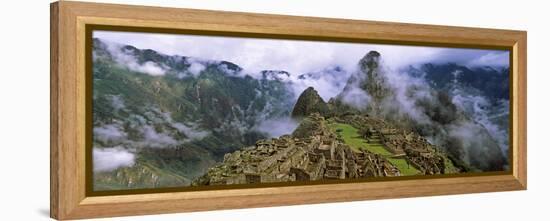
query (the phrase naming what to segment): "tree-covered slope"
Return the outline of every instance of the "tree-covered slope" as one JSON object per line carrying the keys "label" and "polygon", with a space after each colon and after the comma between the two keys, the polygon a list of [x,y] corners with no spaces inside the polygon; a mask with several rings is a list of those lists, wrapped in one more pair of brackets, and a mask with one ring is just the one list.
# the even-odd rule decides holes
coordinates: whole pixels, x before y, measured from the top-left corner
{"label": "tree-covered slope", "polygon": [[[94,38],[93,83],[93,103],[94,149],[99,156],[110,148],[118,148],[133,156],[133,160],[124,167],[110,168],[97,168],[94,178],[99,189],[157,187],[187,185],[190,179],[203,173],[205,169],[220,159],[224,154],[244,145],[248,145],[266,136],[252,128],[260,121],[289,114],[292,94],[281,81],[264,79],[260,80],[244,75],[237,75],[241,68],[231,63],[223,61],[205,61],[189,57],[163,55],[152,50],[141,50],[130,46],[112,45]],[[103,159],[93,160],[100,163]]]}

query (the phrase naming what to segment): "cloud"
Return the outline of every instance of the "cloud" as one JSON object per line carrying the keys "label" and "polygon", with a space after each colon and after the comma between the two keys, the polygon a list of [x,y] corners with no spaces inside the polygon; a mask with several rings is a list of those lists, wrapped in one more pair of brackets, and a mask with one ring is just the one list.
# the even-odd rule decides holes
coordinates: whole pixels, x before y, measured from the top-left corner
{"label": "cloud", "polygon": [[178,143],[173,137],[166,133],[161,132],[157,132],[152,126],[146,125],[139,129],[140,130],[144,137],[143,141],[147,147],[156,148],[161,148],[178,144]]}
{"label": "cloud", "polygon": [[145,63],[140,64],[134,56],[127,51],[122,48],[125,44],[114,43],[106,40],[107,49],[117,63],[133,71],[148,74],[154,76],[160,76],[165,75],[167,70],[162,67],[156,63],[151,61],[143,62]]}
{"label": "cloud", "polygon": [[[464,138],[477,135],[473,129],[481,130],[480,125],[486,127],[491,135],[504,137],[503,133],[486,119],[487,112],[479,111],[472,113],[484,116],[474,118],[480,124],[458,125],[439,125],[429,116],[432,107],[440,105],[437,94],[423,79],[410,76],[402,72],[409,67],[429,63],[441,64],[454,63],[470,67],[509,67],[509,51],[499,50],[469,49],[352,43],[263,39],[185,35],[138,33],[95,31],[94,37],[121,44],[134,46],[141,49],[152,49],[167,55],[178,55],[195,58],[190,60],[190,66],[186,74],[196,76],[210,64],[204,62],[228,61],[239,65],[243,70],[239,72],[239,76],[246,74],[258,79],[263,78],[261,70],[276,70],[287,71],[290,76],[283,78],[297,97],[306,87],[313,86],[325,101],[339,94],[350,76],[358,72],[358,62],[371,50],[379,51],[382,56],[383,72],[393,93],[392,100],[382,104],[389,112],[384,114],[394,114],[399,118],[410,119],[421,125],[436,125],[432,127],[426,127],[426,134],[433,132],[438,135]],[[284,119],[270,120],[266,117],[258,120],[255,129],[273,136],[280,135],[292,130],[293,123]],[[348,91],[345,102],[361,107],[370,102],[370,96],[357,88]],[[173,143],[173,138],[164,130],[157,131],[150,127],[146,130],[150,139],[169,144]],[[172,126],[189,137],[202,137],[206,135],[192,125],[172,123]],[[251,125],[237,119],[225,119],[228,121],[222,126],[227,130],[231,128],[243,132],[249,130]],[[466,101],[461,101],[457,98],[452,102],[461,109],[467,109]],[[124,62],[132,64],[123,54],[121,57]],[[470,100],[475,97],[463,97]],[[439,140],[434,135],[433,140]],[[479,101],[476,105],[483,105]],[[425,103],[423,107],[420,103]]]}
{"label": "cloud", "polygon": [[[198,75],[205,69],[208,61],[228,61],[239,65],[243,70],[238,72],[239,76],[249,75],[258,79],[262,78],[261,70],[280,70],[289,72],[290,76],[284,80],[292,82],[293,90],[297,97],[305,88],[312,86],[317,89],[321,97],[326,100],[337,95],[343,88],[342,84],[338,85],[337,82],[344,82],[357,68],[357,63],[368,51],[375,50],[382,54],[386,63],[396,70],[428,62],[435,63],[455,63],[471,67],[476,66],[509,66],[508,51],[472,49],[411,46],[333,42],[271,39],[260,39],[237,37],[225,37],[186,35],[125,32],[94,31],[93,36],[120,45],[131,45],[141,49],[152,49],[164,54],[173,55],[187,56],[190,66],[187,73],[177,75],[181,77]],[[130,69],[155,75],[162,75],[167,71],[160,66],[152,63],[137,64],[134,58],[123,53],[117,53],[118,60],[127,65]],[[300,74],[323,72],[317,79],[299,79]],[[332,67],[338,67],[344,70],[337,75],[327,74],[326,70]],[[221,70],[227,73],[238,74],[227,70]]]}
{"label": "cloud", "polygon": [[202,139],[207,136],[210,135],[210,132],[202,130],[194,123],[193,122],[189,122],[183,123],[174,121],[169,112],[160,112],[160,110],[156,110],[159,111],[161,115],[164,120],[164,122],[168,123],[170,126],[176,129],[180,132],[186,135],[188,139],[193,140],[198,140]]}
{"label": "cloud", "polygon": [[[138,146],[156,148],[164,148],[171,147],[188,142],[191,140],[199,140],[211,134],[210,132],[201,130],[196,125],[195,123],[189,122],[183,123],[174,121],[171,116],[171,113],[162,111],[154,107],[150,109],[152,110],[145,113],[148,119],[152,119],[152,122],[138,121],[132,126],[135,128],[143,135],[143,139],[137,142],[133,142],[133,146]],[[184,139],[175,139],[175,131],[176,130],[184,134],[188,138]]]}
{"label": "cloud", "polygon": [[[355,43],[329,42],[296,40],[264,39],[236,37],[225,37],[186,35],[125,32],[94,31],[93,35],[98,38],[124,45],[128,44],[143,49],[152,49],[168,55],[178,55],[218,61],[224,60],[237,64],[254,77],[262,77],[257,74],[263,70],[284,70],[295,76],[306,73],[318,71],[330,66],[340,66],[347,70],[354,70],[357,63],[368,51],[376,50],[383,54],[386,61],[398,67],[426,62],[440,62],[445,63],[449,62],[466,65],[485,65],[489,66],[498,65],[508,66],[507,52],[495,50],[467,49],[453,48],[390,45]],[[161,73],[162,67],[152,66],[143,69],[152,69],[155,74]],[[201,70],[198,65],[196,70]]]}
{"label": "cloud", "polygon": [[[170,148],[194,140],[199,140],[211,134],[209,131],[201,130],[197,124],[193,122],[178,122],[174,120],[169,112],[164,112],[157,108],[150,106],[147,110],[139,114],[130,114],[125,121],[126,128],[120,125],[119,120],[114,120],[115,123],[101,125],[94,127],[93,134],[94,142],[101,147],[107,147],[120,146],[136,148]],[[121,102],[123,101],[116,98],[120,96],[109,96],[115,101]],[[132,136],[127,136],[130,131],[134,132]],[[184,137],[178,136],[178,132],[183,134]]]}
{"label": "cloud", "polygon": [[504,155],[508,151],[509,141],[508,142],[509,133],[507,127],[501,127],[494,122],[496,121],[491,118],[501,118],[507,116],[509,113],[509,100],[500,100],[494,104],[490,102],[487,98],[477,93],[468,93],[458,88],[451,90],[452,102],[471,116],[472,116],[475,121],[483,126],[493,138],[497,141],[502,152]]}
{"label": "cloud", "polygon": [[309,87],[314,87],[326,103],[329,99],[335,96],[341,92],[346,84],[347,80],[350,76],[351,70],[345,70],[341,67],[337,66],[332,67],[326,68],[322,70],[302,75],[293,75],[289,77],[289,81],[291,82],[290,86],[293,90],[295,96],[299,96],[303,91]]}
{"label": "cloud", "polygon": [[188,70],[191,75],[195,77],[199,75],[200,73],[206,69],[206,68],[205,64],[202,64],[199,60],[191,58],[190,58],[186,61],[190,62],[190,66],[189,66]]}
{"label": "cloud", "polygon": [[125,108],[126,107],[123,99],[121,95],[110,95],[111,103],[112,107],[116,110],[120,110]]}
{"label": "cloud", "polygon": [[365,110],[366,105],[371,101],[371,97],[363,90],[358,87],[352,87],[351,89],[347,91],[343,94],[342,101],[351,106],[360,110]]}
{"label": "cloud", "polygon": [[129,167],[135,165],[135,154],[125,149],[120,147],[104,148],[99,148],[93,147],[93,168],[94,172],[105,172],[114,170],[121,167]]}
{"label": "cloud", "polygon": [[508,67],[509,65],[509,53],[507,52],[490,52],[485,54],[484,54],[472,59],[466,63],[466,66],[472,67],[487,66]]}
{"label": "cloud", "polygon": [[[243,134],[249,131],[251,126],[250,124],[243,119],[237,118],[227,117],[229,118],[224,119],[222,125],[218,128],[213,129],[218,132],[233,131],[238,131],[239,134]],[[242,110],[239,109],[238,112],[239,110],[242,114]]]}
{"label": "cloud", "polygon": [[165,75],[165,70],[157,65],[157,64],[151,61],[148,61],[139,66],[137,63],[130,63],[126,65],[132,70],[137,72],[141,72],[149,74],[155,76]]}
{"label": "cloud", "polygon": [[259,123],[258,125],[253,128],[254,129],[258,131],[269,135],[269,137],[278,137],[283,135],[292,133],[297,127],[298,126],[298,122],[294,120],[289,117],[285,117],[283,118],[271,119],[267,119],[260,122]]}
{"label": "cloud", "polygon": [[195,127],[191,127],[181,123],[177,122],[173,122],[172,125],[175,128],[179,131],[185,134],[188,138],[192,139],[196,139],[198,140],[202,139],[210,134],[209,132],[196,129]]}
{"label": "cloud", "polygon": [[395,100],[390,101],[383,104],[386,110],[395,111],[401,116],[407,116],[412,118],[417,122],[423,124],[431,124],[429,118],[426,114],[424,108],[418,106],[418,101],[423,100],[428,100],[432,102],[436,100],[433,96],[430,86],[425,81],[423,78],[419,78],[411,77],[409,74],[398,71],[401,67],[385,60],[385,58],[382,58],[380,63],[383,64],[381,68],[389,86],[392,89]]}
{"label": "cloud", "polygon": [[119,141],[124,140],[127,138],[127,134],[121,126],[116,124],[106,124],[101,126],[93,128],[93,133],[94,139],[96,139],[103,142],[115,142]]}

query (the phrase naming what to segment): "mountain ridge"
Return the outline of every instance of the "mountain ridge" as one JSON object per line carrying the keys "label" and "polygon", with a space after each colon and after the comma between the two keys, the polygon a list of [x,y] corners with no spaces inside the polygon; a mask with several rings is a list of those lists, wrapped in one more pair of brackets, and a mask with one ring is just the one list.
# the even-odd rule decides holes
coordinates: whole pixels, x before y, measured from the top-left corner
{"label": "mountain ridge", "polygon": [[[99,171],[93,175],[99,189],[146,188],[188,185],[193,178],[202,174],[204,170],[222,158],[225,153],[234,151],[241,146],[252,143],[267,136],[253,129],[259,120],[284,116],[290,114],[286,107],[290,105],[289,97],[293,97],[282,82],[268,79],[260,80],[245,76],[236,76],[233,71],[241,69],[226,62],[190,63],[188,57],[163,55],[150,50],[143,50],[127,46],[113,47],[94,39],[94,64],[93,68],[94,90],[93,100],[94,126],[94,148],[100,150],[105,148],[122,147],[134,156],[133,166],[120,168],[109,171]],[[191,73],[194,65],[198,66],[198,73]],[[136,182],[136,177],[150,178]],[[153,74],[144,72],[153,70]]]}
{"label": "mountain ridge", "polygon": [[[450,89],[438,92],[425,85],[413,85],[412,93],[424,93],[430,96],[425,98],[414,97],[414,107],[420,110],[435,126],[420,125],[412,116],[397,112],[403,111],[402,107],[387,106],[391,102],[400,102],[400,92],[391,84],[393,79],[379,62],[382,55],[377,52],[369,52],[357,64],[362,68],[346,81],[343,91],[325,102],[313,87],[307,87],[295,101],[294,92],[289,87],[289,73],[281,70],[265,70],[260,72],[260,78],[241,73],[243,69],[236,64],[226,61],[213,61],[177,55],[171,56],[162,54],[150,49],[139,49],[132,46],[113,46],[94,38],[93,52],[94,56],[93,76],[94,82],[94,147],[99,150],[111,148],[122,148],[135,157],[133,162],[127,162],[125,167],[94,173],[94,182],[100,190],[136,188],[150,188],[188,185],[222,160],[227,153],[232,153],[270,136],[256,128],[263,120],[293,117],[306,119],[313,114],[317,113],[326,118],[352,116],[366,116],[383,119],[406,131],[417,131],[450,155],[455,165],[463,170],[472,170],[466,164],[474,165],[473,170],[499,170],[506,164],[502,157],[494,162],[486,161],[494,155],[496,144],[488,130],[466,115],[471,113],[461,113],[449,95]],[[483,146],[486,150],[476,152],[466,151],[463,141],[469,139],[458,133],[466,127],[485,137],[483,142],[466,144],[470,146]],[[436,136],[438,131],[444,131],[449,134],[456,133],[451,139],[443,139]],[[300,126],[292,136],[307,138]],[[299,75],[301,80],[318,77],[315,73]],[[329,68],[335,74],[346,74],[340,67]],[[468,159],[477,155],[487,155],[476,162]]]}

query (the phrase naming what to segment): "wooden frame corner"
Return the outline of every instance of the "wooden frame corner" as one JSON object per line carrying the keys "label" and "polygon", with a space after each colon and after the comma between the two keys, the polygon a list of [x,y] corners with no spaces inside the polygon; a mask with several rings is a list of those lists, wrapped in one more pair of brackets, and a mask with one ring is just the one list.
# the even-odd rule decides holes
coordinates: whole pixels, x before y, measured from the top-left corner
{"label": "wooden frame corner", "polygon": [[[521,31],[440,26],[290,16],[152,7],[71,2],[53,2],[50,7],[51,34],[50,121],[50,172],[50,202],[51,217],[59,220],[84,218],[150,214],[283,205],[424,196],[500,191],[523,190],[527,187],[527,32]],[[312,186],[293,186],[163,193],[137,194],[114,196],[87,196],[85,188],[85,124],[86,114],[85,35],[86,25],[106,25],[188,30],[269,35],[275,38],[293,38],[321,36],[327,39],[342,39],[346,41],[365,40],[376,43],[401,42],[411,45],[423,45],[493,47],[509,48],[511,52],[512,99],[511,146],[513,154],[511,174],[484,176],[460,177],[353,183],[327,184]],[[389,188],[393,191],[384,191]]]}

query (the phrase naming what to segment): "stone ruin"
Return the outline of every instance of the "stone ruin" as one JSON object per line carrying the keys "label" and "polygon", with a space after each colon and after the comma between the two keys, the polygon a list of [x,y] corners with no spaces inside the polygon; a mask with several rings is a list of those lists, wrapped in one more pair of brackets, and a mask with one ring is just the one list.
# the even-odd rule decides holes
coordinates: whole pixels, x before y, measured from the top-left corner
{"label": "stone ruin", "polygon": [[303,138],[298,138],[287,135],[271,139],[257,141],[255,145],[235,152],[226,154],[222,164],[209,169],[207,173],[194,181],[191,185],[213,185],[265,183],[295,181],[312,181],[326,179],[339,179],[396,176],[400,175],[399,170],[381,156],[365,151],[358,152],[353,150],[342,141],[329,129],[324,124],[324,118],[317,114],[313,114],[309,118],[318,123],[319,130],[311,136]]}
{"label": "stone ruin", "polygon": [[[192,185],[216,185],[265,183],[295,181],[312,181],[326,179],[339,179],[400,176],[400,171],[383,156],[364,150],[355,150],[346,145],[343,140],[327,127],[325,119],[320,114],[312,114],[307,118],[306,129],[307,133],[296,133],[297,129],[293,135],[286,135],[276,138],[257,141],[254,146],[247,147],[235,152],[226,154],[222,163],[208,170],[206,174],[193,181]],[[392,154],[391,158],[400,158],[404,159],[423,174],[429,175],[450,173],[445,170],[445,154],[439,151],[437,147],[431,144],[424,138],[416,133],[400,129],[383,120],[361,115],[346,115],[332,118],[333,121],[349,124],[359,129],[359,134],[367,141],[377,139]]]}
{"label": "stone ruin", "polygon": [[408,163],[413,166],[424,174],[428,175],[437,174],[445,174],[445,159],[441,153],[438,153],[438,148],[430,143],[423,137],[413,132],[408,132],[405,130],[398,129],[389,123],[379,119],[371,118],[367,116],[346,116],[335,119],[338,121],[350,124],[360,129],[360,132],[363,137],[368,140],[378,136],[384,147],[396,157],[402,157],[407,160]]}

